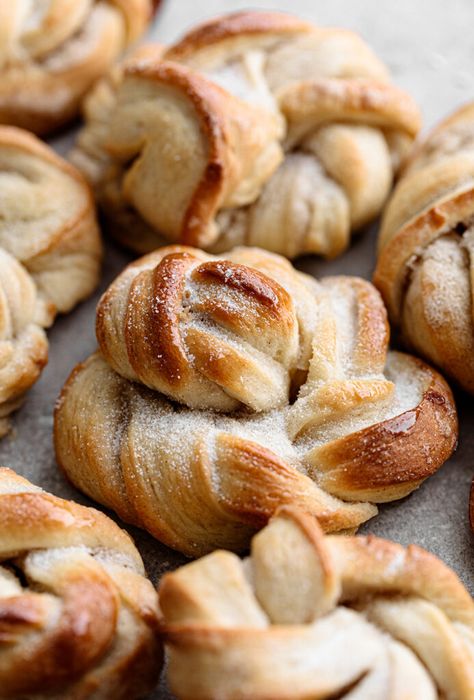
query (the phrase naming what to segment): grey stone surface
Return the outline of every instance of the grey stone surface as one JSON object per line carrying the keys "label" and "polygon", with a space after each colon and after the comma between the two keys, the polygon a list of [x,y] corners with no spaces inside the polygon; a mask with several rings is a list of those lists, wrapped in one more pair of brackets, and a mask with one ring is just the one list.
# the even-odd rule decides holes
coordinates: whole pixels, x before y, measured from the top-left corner
{"label": "grey stone surface", "polygon": [[[328,2],[305,0],[282,0],[276,3],[260,0],[259,8],[287,10],[324,25],[344,26],[359,31],[391,68],[396,82],[414,95],[421,106],[427,127],[460,104],[474,97],[474,44],[471,37],[474,20],[474,3],[470,0],[416,0],[332,0]],[[0,443],[0,463],[9,466],[55,494],[88,504],[92,503],[67,483],[56,467],[52,447],[52,414],[56,398],[71,368],[95,349],[94,326],[95,306],[99,295],[132,257],[108,242],[101,288],[94,297],[66,317],[59,319],[50,333],[50,363],[14,420],[14,433]],[[466,585],[474,592],[473,541],[467,522],[468,487],[473,474],[474,436],[474,412],[472,398],[457,394],[461,425],[461,436],[458,450],[444,467],[412,495],[398,502],[380,507],[380,515],[361,529],[406,544],[414,542],[437,554],[458,572]],[[244,0],[167,0],[152,30],[152,35],[162,42],[170,42],[197,21],[218,13],[251,6]],[[317,276],[338,273],[358,274],[369,279],[373,268],[376,225],[353,241],[352,247],[345,255],[329,263],[313,258],[298,260],[298,267]],[[185,560],[141,531],[127,527],[136,540],[153,581],[157,581],[163,571],[177,566]],[[147,700],[171,698],[163,683]],[[65,134],[54,142],[59,151],[64,151],[71,139],[71,134]]]}

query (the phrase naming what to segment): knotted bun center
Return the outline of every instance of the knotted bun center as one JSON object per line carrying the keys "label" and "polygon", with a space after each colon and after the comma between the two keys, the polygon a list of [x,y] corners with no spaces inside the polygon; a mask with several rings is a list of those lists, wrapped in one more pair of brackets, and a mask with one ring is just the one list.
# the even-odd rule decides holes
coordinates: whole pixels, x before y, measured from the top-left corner
{"label": "knotted bun center", "polygon": [[175,251],[171,253],[147,256],[139,264],[124,272],[103,297],[98,307],[97,336],[102,352],[111,366],[123,376],[142,383],[189,407],[222,411],[230,411],[245,407],[253,411],[269,410],[287,403],[299,352],[299,334],[297,317],[291,297],[279,283],[257,270],[232,261],[217,259],[203,254]]}

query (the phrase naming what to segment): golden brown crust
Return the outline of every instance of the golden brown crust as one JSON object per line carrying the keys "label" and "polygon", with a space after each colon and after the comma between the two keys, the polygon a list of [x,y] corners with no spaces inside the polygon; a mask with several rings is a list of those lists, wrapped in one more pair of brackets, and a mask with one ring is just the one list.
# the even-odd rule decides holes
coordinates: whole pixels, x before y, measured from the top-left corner
{"label": "golden brown crust", "polygon": [[382,293],[392,319],[401,329],[406,344],[435,363],[469,392],[474,391],[474,329],[471,298],[472,228],[474,213],[474,107],[466,105],[439,124],[415,150],[385,212],[380,235],[378,261],[374,276],[375,283]]}
{"label": "golden brown crust", "polygon": [[[332,258],[348,245],[351,231],[366,225],[379,213],[391,187],[392,180],[421,124],[418,109],[409,96],[391,85],[385,67],[355,33],[337,29],[322,29],[279,13],[242,12],[214,19],[193,31],[159,57],[131,58],[118,81],[113,95],[99,87],[88,103],[86,125],[73,152],[73,160],[86,172],[119,240],[142,254],[166,242],[180,242],[220,253],[238,244],[255,245],[292,257],[315,252]],[[150,203],[157,200],[163,203],[158,212]]]}
{"label": "golden brown crust", "polygon": [[98,306],[97,335],[101,351],[75,369],[62,391],[55,418],[55,441],[58,463],[75,485],[128,521],[145,528],[169,545],[193,556],[219,546],[244,548],[252,531],[264,525],[278,506],[294,503],[317,516],[327,532],[353,529],[376,512],[373,503],[402,497],[414,489],[446,460],[455,447],[458,430],[453,398],[444,380],[427,366],[409,356],[387,352],[388,330],[385,310],[377,291],[366,281],[345,277],[326,278],[321,284],[294,270],[286,260],[257,249],[237,248],[221,259],[191,248],[176,246],[161,249],[128,266],[103,296]]}
{"label": "golden brown crust", "polygon": [[[0,475],[0,640],[3,644],[0,660],[1,696],[39,698],[46,692],[50,698],[67,700],[93,693],[97,700],[139,696],[153,687],[159,674],[162,658],[157,633],[159,615],[156,596],[150,582],[145,579],[142,561],[130,538],[102,513],[55,497],[40,490],[8,469],[1,468]],[[18,576],[23,576],[28,583],[21,584]]]}
{"label": "golden brown crust", "polygon": [[81,101],[94,82],[105,74],[129,44],[141,35],[152,15],[152,0],[113,0],[109,3],[100,3],[95,0],[73,3],[63,0],[45,3],[41,18],[28,23],[30,9],[24,17],[18,12],[16,0],[1,12],[4,31],[4,45],[0,53],[0,122],[28,129],[38,134],[47,134],[65,124],[77,115]]}
{"label": "golden brown crust", "polygon": [[[57,312],[65,313],[89,295],[98,283],[102,253],[102,248],[92,192],[80,172],[32,134],[14,127],[0,126],[0,154],[6,171],[3,182],[5,187],[9,182],[8,172],[14,174],[17,169],[27,181],[23,188],[16,190],[13,184],[5,193],[1,211],[4,224],[0,228],[0,245],[20,260],[30,272],[51,310],[51,321]],[[68,285],[62,285],[60,293],[56,293],[51,277],[57,274],[54,268],[63,266],[68,258],[73,275],[68,276]],[[62,211],[59,207],[52,223],[47,219],[49,211],[49,202],[40,200],[39,195],[46,200],[52,197],[61,197],[68,210]],[[10,229],[17,229],[23,218],[25,223],[17,235],[18,240],[11,236]],[[31,229],[35,228],[33,237]]]}
{"label": "golden brown crust", "polygon": [[382,294],[391,317],[398,325],[400,321],[404,288],[409,266],[414,256],[418,258],[418,253],[444,233],[448,233],[455,227],[458,222],[469,218],[474,207],[474,187],[469,189],[448,199],[425,211],[397,231],[397,235],[389,239],[380,251],[374,276],[374,282]]}
{"label": "golden brown crust", "polygon": [[183,92],[192,105],[197,115],[206,140],[207,150],[207,162],[201,179],[193,193],[192,197],[183,219],[182,242],[188,245],[199,245],[199,228],[196,232],[196,226],[202,227],[201,221],[207,222],[215,212],[219,200],[222,196],[225,174],[224,143],[226,139],[224,120],[220,115],[219,102],[222,95],[213,85],[195,75],[190,75],[179,66],[163,63],[149,63],[143,66],[142,62],[125,67],[124,76],[137,76],[175,87]]}
{"label": "golden brown crust", "polygon": [[[150,397],[134,395],[133,386],[111,371],[99,356],[95,355],[74,370],[64,387],[56,409],[54,438],[57,462],[67,477],[80,489],[99,502],[115,510],[125,521],[148,530],[154,537],[189,556],[197,556],[224,545],[239,551],[246,547],[253,532],[267,521],[278,505],[296,502],[319,515],[326,531],[351,530],[377,513],[370,503],[345,503],[327,495],[306,476],[261,445],[223,432],[216,433],[210,425],[196,431],[181,421],[172,431],[170,425],[162,435],[159,421],[166,406]],[[90,388],[99,383],[107,388],[97,413],[90,403]],[[73,415],[79,416],[76,433],[72,435],[69,426]],[[86,433],[90,442],[86,452],[80,446]],[[185,436],[181,452],[176,450],[176,441]],[[149,437],[142,433],[144,428],[153,430]],[[145,410],[148,418],[146,423],[141,420]],[[142,471],[137,481],[137,465]],[[216,492],[216,478],[220,487]]]}
{"label": "golden brown crust", "polygon": [[0,207],[0,266],[2,273],[0,286],[0,435],[8,431],[7,416],[19,406],[23,394],[36,380],[47,359],[47,343],[43,328],[51,324],[58,312],[65,313],[91,293],[98,282],[102,250],[92,194],[88,185],[79,172],[31,134],[14,127],[0,126],[0,173],[2,196]]}
{"label": "golden brown crust", "polygon": [[[138,265],[128,268],[107,291],[99,303],[97,311],[96,334],[104,357],[111,367],[128,378],[137,379],[149,387],[194,407],[227,410],[246,404],[255,411],[273,407],[285,402],[290,379],[289,366],[296,359],[297,321],[291,297],[283,287],[258,271],[236,263],[195,254],[192,248],[164,248],[144,258],[145,268],[131,278]],[[191,311],[231,336],[241,337],[247,345],[244,351],[225,341],[217,347],[213,336],[192,322],[182,334],[180,324]],[[261,371],[256,362],[250,359],[252,346],[264,365]],[[152,307],[137,301],[145,298],[154,299]],[[116,354],[117,340],[123,343],[123,353]],[[140,343],[139,338],[148,338],[148,344]],[[276,340],[273,335],[278,329],[281,337]],[[121,302],[127,287],[125,307]],[[116,331],[122,327],[125,331],[123,337]],[[188,353],[193,356],[193,365],[189,363]]]}
{"label": "golden brown crust", "polygon": [[[416,408],[343,438],[319,449],[316,457],[318,466],[324,473],[320,482],[328,492],[332,493],[332,480],[337,481],[337,493],[344,497],[344,489],[347,484],[347,494],[362,500],[366,498],[381,502],[401,498],[409,493],[431,474],[430,455],[434,453],[441,463],[447,460],[457,446],[458,422],[453,395],[449,387],[442,377],[417,359],[410,357],[410,361],[426,375],[426,383],[422,399]],[[438,429],[442,425],[445,436],[450,436],[444,443],[440,452]],[[370,456],[370,460],[359,450],[362,443]],[[423,454],[417,452],[420,444],[424,445]],[[366,492],[367,484],[371,484],[370,493]],[[411,455],[408,464],[404,455]]]}
{"label": "golden brown crust", "polygon": [[287,35],[304,33],[313,31],[312,25],[288,14],[272,12],[255,12],[245,11],[220,16],[202,24],[193,29],[175,44],[168,48],[166,54],[167,59],[175,61],[184,60],[198,50],[204,47],[218,43],[229,38],[250,35],[267,34]]}
{"label": "golden brown crust", "polygon": [[293,507],[280,508],[269,524],[253,539],[250,557],[243,562],[228,552],[216,552],[163,577],[159,587],[160,603],[164,616],[164,632],[169,654],[168,681],[179,700],[197,699],[252,700],[322,697],[352,697],[353,693],[379,700],[403,697],[432,700],[447,692],[454,700],[469,700],[474,689],[472,637],[474,633],[474,602],[455,574],[436,557],[413,545],[407,548],[376,537],[344,537],[324,536],[315,519]]}
{"label": "golden brown crust", "polygon": [[470,122],[474,117],[474,103],[467,103],[458,108],[455,112],[447,116],[430,129],[424,138],[418,139],[415,143],[407,160],[404,167],[403,172],[410,169],[414,161],[418,161],[418,158],[425,153],[428,155],[430,149],[426,147],[439,136],[445,130],[461,121]]}

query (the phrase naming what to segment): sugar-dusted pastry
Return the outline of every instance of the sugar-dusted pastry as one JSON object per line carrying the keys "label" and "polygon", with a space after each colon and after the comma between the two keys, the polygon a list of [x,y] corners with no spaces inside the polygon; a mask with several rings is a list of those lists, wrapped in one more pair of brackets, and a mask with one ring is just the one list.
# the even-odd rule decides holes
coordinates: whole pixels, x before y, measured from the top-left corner
{"label": "sugar-dusted pastry", "polygon": [[247,545],[253,532],[267,522],[277,506],[294,502],[319,517],[325,531],[353,530],[377,512],[373,503],[397,499],[411,492],[449,457],[456,443],[457,421],[452,395],[443,378],[412,356],[387,352],[388,330],[383,302],[371,284],[355,277],[332,277],[319,282],[296,270],[282,257],[254,248],[237,248],[224,257],[215,257],[196,249],[175,246],[161,249],[128,266],[109,288],[98,305],[97,336],[101,350],[75,369],[64,388],[55,413],[55,440],[58,463],[75,485],[128,521],[145,528],[163,542],[192,556],[223,546],[236,550]]}
{"label": "sugar-dusted pastry", "polygon": [[400,330],[404,342],[438,366],[466,390],[474,393],[474,327],[472,289],[474,234],[474,102],[460,109],[438,125],[416,149],[385,211],[380,236],[378,261],[374,280],[386,302],[391,319]]}
{"label": "sugar-dusted pastry", "polygon": [[0,436],[8,430],[7,415],[17,407],[22,395],[37,378],[47,358],[47,345],[43,328],[51,324],[57,312],[65,313],[90,294],[98,283],[101,253],[101,245],[94,204],[88,185],[76,170],[30,133],[11,127],[0,127]]}
{"label": "sugar-dusted pastry", "polygon": [[243,561],[230,552],[218,551],[164,576],[159,589],[169,661],[168,674],[171,689],[178,700],[297,700],[337,698],[351,700],[471,700],[474,696],[474,602],[453,571],[430,553],[414,545],[407,548],[380,538],[325,536],[314,518],[289,507],[281,509],[265,528],[253,538],[250,556]]}
{"label": "sugar-dusted pastry", "polygon": [[25,268],[10,255],[0,248],[0,437],[5,435],[9,428],[8,415],[20,405],[24,393],[37,379],[47,361],[48,345],[43,327],[45,322],[45,308],[38,296],[35,284]]}
{"label": "sugar-dusted pastry", "polygon": [[142,33],[151,17],[153,3],[149,0],[28,0],[9,0],[0,3],[0,123],[20,126],[41,134],[49,132],[71,120],[77,113],[81,100],[96,80],[106,73],[128,45]]}
{"label": "sugar-dusted pastry", "polygon": [[51,149],[30,133],[13,127],[0,127],[0,247],[12,254],[25,266],[35,281],[42,299],[48,304],[51,322],[57,312],[66,313],[91,293],[98,283],[102,248],[93,199],[89,188],[80,173]]}
{"label": "sugar-dusted pastry", "polygon": [[155,684],[161,668],[162,650],[157,631],[159,617],[157,597],[151,582],[146,579],[142,560],[130,537],[101,512],[56,497],[43,491],[9,469],[0,468],[0,698],[15,700],[76,700],[119,700],[143,697]]}
{"label": "sugar-dusted pastry", "polygon": [[72,157],[90,178],[115,235],[129,247],[144,253],[166,242],[179,242],[219,252],[238,244],[256,245],[291,257],[310,252],[334,257],[348,245],[351,231],[365,225],[379,213],[392,186],[392,180],[421,124],[418,109],[409,96],[391,84],[386,68],[358,36],[346,30],[317,27],[280,13],[245,12],[222,16],[196,28],[174,46],[127,60],[111,93],[99,86],[86,105],[86,123]]}

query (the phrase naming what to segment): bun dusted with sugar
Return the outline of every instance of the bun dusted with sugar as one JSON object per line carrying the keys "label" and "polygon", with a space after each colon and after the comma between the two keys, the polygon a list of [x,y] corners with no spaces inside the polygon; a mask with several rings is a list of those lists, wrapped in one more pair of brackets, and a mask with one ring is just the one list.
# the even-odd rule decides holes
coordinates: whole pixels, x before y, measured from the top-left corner
{"label": "bun dusted with sugar", "polygon": [[394,192],[385,212],[380,233],[378,259],[374,280],[385,301],[393,324],[400,329],[402,338],[407,345],[439,367],[465,390],[474,394],[474,323],[473,318],[472,277],[474,235],[474,102],[461,108],[438,125],[416,149]]}
{"label": "bun dusted with sugar", "polygon": [[47,360],[47,343],[44,329],[52,323],[57,313],[66,313],[93,291],[99,279],[102,248],[93,199],[88,186],[80,173],[30,133],[13,127],[0,127],[0,437],[9,430],[8,415],[18,407],[26,390],[35,382]]}
{"label": "bun dusted with sugar", "polygon": [[295,503],[318,516],[326,532],[353,530],[377,512],[374,503],[398,499],[412,491],[450,456],[457,439],[457,420],[452,396],[444,380],[425,364],[408,355],[387,352],[388,332],[385,308],[372,284],[353,277],[333,277],[318,281],[294,269],[286,259],[258,249],[238,248],[218,258],[197,249],[176,246],[161,249],[129,265],[103,295],[97,310],[97,334],[100,350],[73,371],[61,394],[54,421],[57,461],[75,485],[128,521],[145,528],[163,542],[192,556],[220,546],[239,550],[247,545],[253,532],[264,524],[280,504]]}

